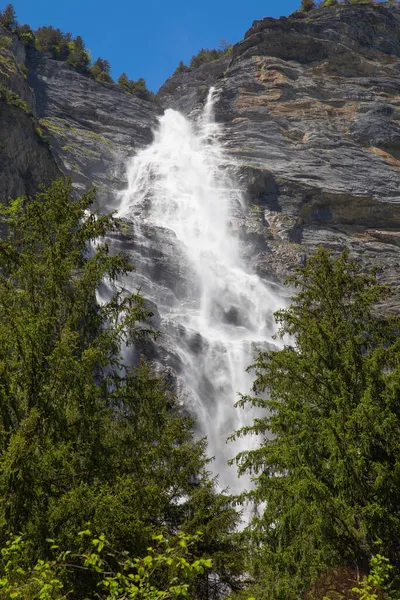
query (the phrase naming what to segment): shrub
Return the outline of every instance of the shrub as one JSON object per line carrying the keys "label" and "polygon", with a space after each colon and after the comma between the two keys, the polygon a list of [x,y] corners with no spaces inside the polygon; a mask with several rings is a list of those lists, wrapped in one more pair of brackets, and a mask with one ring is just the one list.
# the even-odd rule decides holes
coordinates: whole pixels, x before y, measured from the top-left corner
{"label": "shrub", "polygon": [[300,10],[302,13],[308,12],[316,8],[316,4],[315,4],[314,0],[302,0]]}
{"label": "shrub", "polygon": [[1,36],[3,37],[0,37],[0,48],[3,49],[7,50],[11,48],[12,44],[12,37],[5,36]]}
{"label": "shrub", "polygon": [[125,90],[131,94],[143,100],[150,101],[154,101],[154,93],[147,89],[145,80],[143,78],[139,78],[136,82],[128,79],[126,73],[122,73],[118,80],[118,85]]}
{"label": "shrub", "polygon": [[81,36],[77,36],[74,40],[70,41],[68,45],[69,50],[69,54],[66,61],[74,67],[81,72],[85,72],[88,70],[90,63],[90,57],[88,52],[86,51],[84,42]]}
{"label": "shrub", "polygon": [[103,82],[113,82],[112,78],[110,75],[111,66],[108,60],[103,59],[99,57],[90,69],[91,73],[95,80]]}
{"label": "shrub", "polygon": [[21,99],[17,93],[13,92],[4,86],[0,84],[0,99],[4,100],[7,104],[15,106],[20,109],[29,114],[30,110],[26,102]]}
{"label": "shrub", "polygon": [[88,573],[91,577],[90,596],[103,600],[125,600],[129,598],[161,600],[176,600],[186,597],[195,580],[202,577],[212,566],[212,561],[208,557],[196,558],[192,556],[192,548],[200,539],[200,534],[190,535],[179,532],[173,537],[168,538],[161,534],[153,536],[153,543],[147,550],[147,555],[141,558],[132,558],[128,552],[117,551],[102,533],[96,538],[88,529],[77,534],[82,549],[80,553],[71,555],[71,551],[61,551],[58,545],[49,538],[48,545],[52,554],[58,553],[54,558],[34,562],[29,558],[30,544],[21,536],[12,536],[1,550],[0,569],[0,600],[13,598],[23,600],[64,600],[74,592],[66,582],[66,573],[71,575],[74,571]]}
{"label": "shrub", "polygon": [[63,33],[59,28],[55,28],[51,26],[43,26],[36,29],[35,36],[36,48],[42,52],[49,52],[52,56],[54,58],[58,60],[66,60],[70,53],[70,49],[69,45],[72,40],[72,37],[70,33]]}
{"label": "shrub", "polygon": [[35,44],[35,36],[33,31],[29,25],[25,24],[19,26],[16,31],[17,34],[22,43],[27,46],[34,46]]}

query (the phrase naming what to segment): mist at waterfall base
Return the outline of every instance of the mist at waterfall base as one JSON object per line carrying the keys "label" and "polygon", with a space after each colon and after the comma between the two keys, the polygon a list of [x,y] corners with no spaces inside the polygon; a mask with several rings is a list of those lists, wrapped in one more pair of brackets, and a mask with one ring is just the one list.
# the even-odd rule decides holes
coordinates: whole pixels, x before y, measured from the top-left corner
{"label": "mist at waterfall base", "polygon": [[135,156],[128,166],[128,187],[121,199],[118,216],[131,222],[134,233],[134,250],[131,255],[137,270],[122,282],[125,287],[135,292],[139,286],[141,293],[158,310],[160,331],[158,360],[171,369],[176,377],[179,403],[196,419],[196,434],[207,437],[209,455],[215,457],[211,465],[221,489],[229,488],[232,493],[239,493],[251,486],[250,478],[237,476],[236,466],[228,466],[227,461],[258,440],[247,437],[227,443],[228,436],[254,419],[254,409],[234,408],[239,393],[249,393],[253,376],[246,372],[256,350],[273,347],[272,337],[276,331],[273,314],[282,304],[281,299],[244,263],[242,243],[234,229],[234,219],[247,211],[243,195],[235,179],[235,169],[222,144],[220,128],[213,118],[214,90],[211,89],[202,114],[192,122],[177,111],[168,109],[160,119],[153,143]]}

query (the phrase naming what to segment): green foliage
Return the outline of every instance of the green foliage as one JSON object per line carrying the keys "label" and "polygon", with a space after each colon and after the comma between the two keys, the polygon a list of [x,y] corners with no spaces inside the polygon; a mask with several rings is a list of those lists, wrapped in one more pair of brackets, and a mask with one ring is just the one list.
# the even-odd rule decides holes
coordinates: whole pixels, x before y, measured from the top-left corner
{"label": "green foliage", "polygon": [[16,31],[17,35],[24,45],[32,47],[36,46],[35,45],[35,37],[34,33],[30,27],[29,25],[25,24],[23,25],[19,25]]}
{"label": "green foliage", "polygon": [[9,30],[9,31],[13,31],[17,29],[18,25],[16,13],[14,8],[12,4],[8,4],[0,13],[0,25]]}
{"label": "green foliage", "polygon": [[20,600],[51,600],[65,598],[67,597],[62,593],[63,584],[56,574],[57,569],[57,565],[56,561],[50,561],[38,560],[33,567],[30,566],[26,556],[27,545],[22,536],[12,536],[1,550],[0,573],[0,600],[7,600],[11,599]]}
{"label": "green foliage", "polygon": [[28,73],[28,69],[26,65],[22,63],[21,62],[18,66],[23,75],[25,79],[27,79]]}
{"label": "green foliage", "polygon": [[338,0],[324,0],[326,1],[322,2],[321,7],[324,7],[335,6],[339,4]]}
{"label": "green foliage", "polygon": [[360,600],[382,600],[389,597],[389,587],[388,583],[391,571],[393,567],[387,558],[379,554],[373,556],[370,562],[370,571],[369,575],[363,577],[363,578],[358,586],[353,588],[352,592],[358,595]]}
{"label": "green foliage", "polygon": [[174,74],[176,74],[186,72],[190,70],[183,62],[184,61],[180,61],[179,65],[178,66],[174,72]]}
{"label": "green foliage", "polygon": [[85,47],[84,40],[78,35],[75,39],[70,41],[68,45],[69,49],[69,54],[67,60],[67,62],[81,72],[85,72],[88,70],[90,63],[90,56]]}
{"label": "green foliage", "polygon": [[70,33],[63,33],[59,28],[55,28],[51,26],[41,26],[35,32],[35,41],[37,49],[42,52],[49,52],[52,56],[54,58],[58,60],[65,60],[68,58],[70,51],[70,47],[69,45],[72,40],[72,37]]}
{"label": "green foliage", "polygon": [[128,79],[126,73],[122,73],[118,80],[118,85],[131,94],[143,100],[150,101],[154,101],[154,93],[147,89],[145,80],[143,78],[139,78],[136,82]]}
{"label": "green foliage", "polygon": [[99,57],[91,68],[91,72],[93,76],[97,81],[106,82],[111,82],[113,81],[110,75],[111,65],[108,61]]}
{"label": "green foliage", "polygon": [[220,47],[218,50],[214,49],[201,49],[197,55],[192,56],[189,67],[187,66],[181,61],[180,62],[174,73],[175,74],[188,71],[193,68],[197,68],[203,64],[211,62],[220,58],[224,56],[230,56],[232,53],[232,45],[226,39],[222,38],[219,45]]}
{"label": "green foliage", "polygon": [[49,52],[54,59],[67,62],[79,71],[85,73],[87,72],[90,64],[90,56],[86,48],[83,40],[80,35],[73,39],[71,33],[63,33],[60,29],[49,26],[38,27],[35,33],[35,41],[36,47],[40,52]]}
{"label": "green foliage", "polygon": [[30,114],[30,110],[26,102],[22,100],[18,94],[10,90],[6,87],[0,84],[0,99],[4,101],[8,104],[16,107],[22,110],[28,114]]}
{"label": "green foliage", "polygon": [[[25,534],[34,555],[44,561],[48,559],[48,539],[55,531],[60,544],[74,552],[79,551],[74,533],[90,521],[97,532],[101,530],[114,546],[138,556],[145,552],[154,532],[202,529],[210,556],[224,552],[228,567],[222,570],[222,577],[235,578],[240,559],[230,534],[238,520],[230,498],[216,493],[206,470],[205,440],[194,442],[191,419],[180,416],[168,379],[155,375],[149,364],[141,363],[137,368],[128,369],[122,364],[121,345],[138,344],[151,333],[145,326],[148,313],[140,296],[119,290],[103,305],[96,304],[95,293],[105,278],[112,282],[132,269],[125,256],[119,254],[112,256],[100,239],[115,225],[111,215],[97,216],[89,212],[94,196],[92,191],[76,201],[71,201],[71,184],[59,181],[33,199],[22,198],[0,208],[9,235],[0,245],[0,535],[5,539],[7,532]],[[90,574],[72,571],[67,575],[68,583],[78,597],[84,597],[94,581]]]}
{"label": "green foliage", "polygon": [[207,49],[201,49],[197,55],[192,56],[189,66],[192,68],[196,68],[206,63],[211,62],[218,59],[222,57],[226,52],[225,50]]}
{"label": "green foliage", "polygon": [[304,12],[302,13],[308,12],[316,8],[316,3],[313,1],[315,0],[301,0],[300,12]]}
{"label": "green foliage", "polygon": [[145,599],[150,600],[176,600],[187,597],[194,580],[212,567],[212,561],[207,558],[193,558],[192,548],[202,535],[188,535],[181,532],[172,537],[166,537],[162,534],[153,536],[153,545],[147,548],[147,555],[142,558],[131,558],[129,552],[116,550],[103,534],[93,539],[90,529],[79,533],[80,545],[87,545],[83,552],[73,554],[69,551],[61,551],[54,541],[49,539],[53,552],[59,552],[57,557],[47,561],[39,560],[33,567],[29,563],[29,544],[20,536],[12,537],[1,551],[0,578],[0,599],[41,600],[60,600],[70,596],[65,592],[67,575],[75,570],[83,571],[93,575],[90,596],[105,600]]}
{"label": "green foliage", "polygon": [[9,37],[4,36],[0,37],[0,48],[3,49],[8,50],[11,48],[12,44],[12,38],[11,36]]}
{"label": "green foliage", "polygon": [[239,404],[257,406],[263,413],[251,426],[241,430],[237,435],[258,434],[264,437],[259,448],[238,454],[239,471],[253,473],[256,488],[249,495],[256,504],[265,503],[267,508],[255,517],[248,533],[253,545],[252,570],[267,598],[296,598],[330,568],[347,567],[357,572],[367,572],[370,558],[374,552],[374,540],[381,539],[380,550],[391,562],[397,576],[400,563],[400,456],[400,359],[399,320],[381,314],[376,307],[389,293],[388,289],[377,284],[373,274],[362,274],[357,264],[350,260],[347,252],[333,261],[325,250],[319,249],[289,281],[299,290],[290,307],[277,313],[276,317],[285,346],[277,352],[260,352],[253,367],[256,373],[255,398],[243,397]]}

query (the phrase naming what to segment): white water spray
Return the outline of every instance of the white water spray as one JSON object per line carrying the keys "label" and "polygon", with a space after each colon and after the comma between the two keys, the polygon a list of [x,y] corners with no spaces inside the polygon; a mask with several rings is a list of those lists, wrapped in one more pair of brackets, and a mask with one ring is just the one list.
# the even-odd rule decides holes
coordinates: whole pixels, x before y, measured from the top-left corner
{"label": "white water spray", "polygon": [[162,117],[153,143],[133,158],[128,171],[129,186],[121,201],[119,216],[135,222],[136,241],[139,251],[135,285],[142,284],[143,295],[156,303],[161,317],[161,329],[168,340],[165,363],[172,354],[180,366],[179,383],[180,400],[196,418],[200,435],[207,435],[210,455],[215,455],[214,467],[221,488],[229,487],[234,494],[249,486],[249,481],[244,478],[237,480],[236,467],[227,467],[227,460],[249,445],[249,438],[226,444],[227,438],[233,431],[250,422],[252,417],[245,410],[233,408],[239,393],[249,393],[253,376],[246,373],[256,347],[267,347],[275,330],[272,314],[281,304],[280,299],[244,262],[241,256],[241,245],[232,227],[232,217],[247,210],[220,139],[220,130],[213,117],[213,89],[211,89],[202,115],[197,123],[192,123],[178,112],[168,109]]}

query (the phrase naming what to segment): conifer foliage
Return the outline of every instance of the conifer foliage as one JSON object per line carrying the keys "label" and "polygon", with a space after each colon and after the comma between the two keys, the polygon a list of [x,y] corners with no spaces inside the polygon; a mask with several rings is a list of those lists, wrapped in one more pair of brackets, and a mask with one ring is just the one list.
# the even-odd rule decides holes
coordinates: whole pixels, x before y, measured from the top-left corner
{"label": "conifer foliage", "polygon": [[[97,216],[89,212],[94,196],[91,192],[78,201],[71,202],[71,184],[60,180],[33,198],[21,198],[1,207],[3,231],[7,231],[7,237],[0,245],[0,540],[5,541],[9,534],[24,534],[32,556],[45,558],[49,547],[46,538],[55,538],[69,551],[76,551],[76,536],[90,520],[95,531],[104,533],[116,549],[128,551],[135,556],[144,555],[153,535],[160,532],[175,533],[180,528],[194,534],[201,529],[209,557],[223,549],[231,558],[220,575],[228,579],[235,573],[234,544],[225,538],[235,526],[237,515],[228,497],[217,494],[208,475],[204,441],[194,442],[191,419],[180,416],[168,382],[153,373],[151,367],[144,363],[133,369],[123,368],[120,346],[131,344],[150,334],[144,325],[148,315],[141,296],[116,289],[109,301],[99,305],[96,301],[96,291],[105,277],[111,284],[118,276],[133,270],[123,254],[110,255],[101,238],[115,223],[110,215]],[[80,573],[76,580],[68,582],[77,597],[87,597],[93,586],[92,576]]]}
{"label": "conifer foliage", "polygon": [[308,12],[316,8],[316,3],[313,1],[315,0],[302,0],[301,3],[300,11],[303,12]]}
{"label": "conifer foliage", "polygon": [[16,13],[14,8],[12,4],[7,4],[4,10],[0,11],[0,25],[9,30],[14,31],[18,26]]}
{"label": "conifer foliage", "polygon": [[255,490],[249,495],[257,503],[264,503],[265,509],[253,522],[249,535],[254,542],[252,569],[260,583],[261,597],[296,599],[331,568],[347,567],[354,574],[367,573],[372,556],[379,551],[393,563],[393,577],[398,576],[400,568],[400,342],[398,335],[400,320],[383,315],[377,306],[390,292],[377,283],[373,274],[363,274],[345,251],[339,259],[331,259],[325,250],[320,249],[290,281],[299,290],[290,307],[276,314],[286,346],[277,352],[261,352],[253,366],[256,376],[254,387],[256,397],[245,397],[239,402],[261,408],[265,413],[250,426],[240,431],[237,435],[261,434],[265,437],[258,449],[242,453],[237,457],[240,471],[254,474]]}

